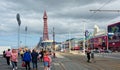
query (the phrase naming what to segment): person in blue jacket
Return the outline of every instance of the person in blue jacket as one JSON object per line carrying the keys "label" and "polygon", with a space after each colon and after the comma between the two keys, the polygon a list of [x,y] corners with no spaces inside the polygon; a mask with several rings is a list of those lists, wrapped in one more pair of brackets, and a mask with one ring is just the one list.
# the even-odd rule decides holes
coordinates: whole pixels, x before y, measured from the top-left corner
{"label": "person in blue jacket", "polygon": [[29,70],[30,70],[30,66],[31,58],[31,54],[29,50],[27,48],[26,51],[23,56],[23,61],[24,61],[26,65],[26,70],[28,69]]}

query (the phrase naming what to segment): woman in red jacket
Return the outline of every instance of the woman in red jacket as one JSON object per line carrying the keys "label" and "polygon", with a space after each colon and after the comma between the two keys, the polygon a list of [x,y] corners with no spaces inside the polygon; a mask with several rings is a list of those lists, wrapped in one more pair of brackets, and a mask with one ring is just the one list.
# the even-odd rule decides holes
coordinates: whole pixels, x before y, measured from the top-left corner
{"label": "woman in red jacket", "polygon": [[50,64],[49,52],[45,51],[44,54],[43,58],[44,66],[44,70],[48,70],[48,68]]}

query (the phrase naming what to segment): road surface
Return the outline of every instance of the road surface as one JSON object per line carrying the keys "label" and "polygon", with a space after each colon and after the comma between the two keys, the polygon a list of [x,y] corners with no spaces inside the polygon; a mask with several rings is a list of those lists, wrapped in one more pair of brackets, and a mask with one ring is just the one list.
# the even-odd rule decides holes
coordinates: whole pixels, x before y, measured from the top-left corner
{"label": "road surface", "polygon": [[75,55],[68,53],[59,53],[62,57],[63,58],[59,58],[58,62],[59,60],[59,64],[60,62],[62,66],[63,66],[64,70],[120,70],[120,59],[114,59],[102,57],[97,57],[95,58],[96,62],[94,63],[87,63],[87,61],[86,56],[80,55]]}

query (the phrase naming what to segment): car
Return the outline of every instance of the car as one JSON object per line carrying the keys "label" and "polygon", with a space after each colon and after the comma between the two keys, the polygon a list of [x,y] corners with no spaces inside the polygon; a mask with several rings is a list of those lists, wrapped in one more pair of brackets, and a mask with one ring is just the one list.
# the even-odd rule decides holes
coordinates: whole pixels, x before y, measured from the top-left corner
{"label": "car", "polygon": [[76,50],[80,50],[80,47],[78,46],[76,46],[72,49]]}
{"label": "car", "polygon": [[104,50],[104,53],[112,53],[112,51],[110,50]]}
{"label": "car", "polygon": [[93,50],[94,53],[100,53],[100,51],[98,50]]}

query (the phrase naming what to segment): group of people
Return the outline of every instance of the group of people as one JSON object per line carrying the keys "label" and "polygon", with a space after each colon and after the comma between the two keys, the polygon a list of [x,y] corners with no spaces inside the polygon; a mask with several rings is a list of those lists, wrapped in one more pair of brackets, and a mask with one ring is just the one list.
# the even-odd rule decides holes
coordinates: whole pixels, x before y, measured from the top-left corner
{"label": "group of people", "polygon": [[[43,62],[44,68],[44,70],[50,70],[52,60],[52,56],[51,51],[45,50],[42,49],[39,53],[36,49],[33,49],[31,52],[30,50],[26,48],[25,50],[21,50],[20,53],[22,62],[21,67],[24,63],[25,65],[23,66],[27,69],[25,70],[31,70],[30,63],[32,62],[32,67],[33,69],[32,70],[37,70],[38,68],[38,63],[37,65],[38,61],[39,61]],[[7,62],[7,63],[9,66],[11,62],[13,70],[17,69],[18,58],[19,54],[18,56],[18,50],[14,49],[12,49],[12,52],[9,48],[8,50],[3,52],[3,56],[6,58]]]}
{"label": "group of people", "polygon": [[18,51],[16,49],[12,49],[12,52],[9,48],[8,50],[3,52],[3,55],[6,59],[8,65],[12,64],[13,70],[17,69],[18,56]]}

